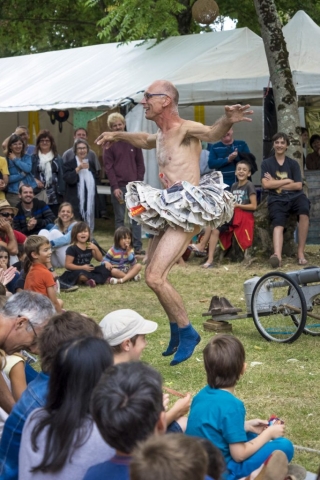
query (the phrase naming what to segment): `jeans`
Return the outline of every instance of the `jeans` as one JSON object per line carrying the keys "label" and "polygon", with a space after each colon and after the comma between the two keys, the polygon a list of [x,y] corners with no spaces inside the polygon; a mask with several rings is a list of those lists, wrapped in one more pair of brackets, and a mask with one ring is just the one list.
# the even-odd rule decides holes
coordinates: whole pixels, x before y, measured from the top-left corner
{"label": "jeans", "polygon": [[[232,460],[228,462],[227,467],[228,473],[223,477],[227,480],[236,480],[249,475],[263,464],[270,455],[276,450],[280,450],[284,452],[288,458],[288,462],[290,462],[294,454],[294,448],[291,441],[282,437],[268,442],[252,455],[242,462],[236,462]],[[249,432],[247,434],[247,442],[258,436],[256,434]]]}
{"label": "jeans", "polygon": [[[126,204],[124,203],[120,204],[112,191],[111,196],[111,201],[113,206],[115,219],[115,229],[120,228],[118,227],[124,226],[124,220],[125,216]],[[130,219],[130,228],[132,232],[133,242],[133,246],[134,250],[141,250],[142,246],[141,235],[141,226],[135,221]],[[126,191],[126,187],[120,187],[120,189],[123,193],[123,197],[125,197]]]}

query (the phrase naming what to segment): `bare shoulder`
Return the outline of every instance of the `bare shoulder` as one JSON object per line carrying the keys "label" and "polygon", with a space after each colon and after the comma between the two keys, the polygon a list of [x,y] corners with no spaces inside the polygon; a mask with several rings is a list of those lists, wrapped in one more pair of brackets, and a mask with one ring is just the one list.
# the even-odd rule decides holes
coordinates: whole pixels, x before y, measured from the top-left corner
{"label": "bare shoulder", "polygon": [[189,120],[183,120],[180,127],[181,131],[184,135],[184,136],[189,137],[196,136],[203,133],[208,127],[199,122],[197,122]]}

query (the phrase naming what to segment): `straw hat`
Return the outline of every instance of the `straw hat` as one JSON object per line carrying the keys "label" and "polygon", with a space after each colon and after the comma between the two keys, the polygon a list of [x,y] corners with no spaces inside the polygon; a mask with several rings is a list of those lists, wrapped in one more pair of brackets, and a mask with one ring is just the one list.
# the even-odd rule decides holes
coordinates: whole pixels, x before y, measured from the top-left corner
{"label": "straw hat", "polygon": [[11,209],[16,217],[16,214],[17,216],[18,210],[16,207],[12,207],[7,200],[0,200],[0,211],[6,209]]}

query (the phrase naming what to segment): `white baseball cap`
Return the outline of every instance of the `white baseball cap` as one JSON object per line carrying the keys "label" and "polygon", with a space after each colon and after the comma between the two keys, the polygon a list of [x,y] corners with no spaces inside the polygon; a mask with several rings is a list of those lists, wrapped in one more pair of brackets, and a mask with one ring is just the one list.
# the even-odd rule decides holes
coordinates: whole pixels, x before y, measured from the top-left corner
{"label": "white baseball cap", "polygon": [[136,335],[141,335],[153,333],[158,327],[157,323],[143,318],[142,316],[135,311],[130,309],[120,309],[122,310],[117,310],[110,313],[103,318],[99,324],[103,332],[104,337],[108,342],[112,346],[120,345],[124,340],[129,339]]}

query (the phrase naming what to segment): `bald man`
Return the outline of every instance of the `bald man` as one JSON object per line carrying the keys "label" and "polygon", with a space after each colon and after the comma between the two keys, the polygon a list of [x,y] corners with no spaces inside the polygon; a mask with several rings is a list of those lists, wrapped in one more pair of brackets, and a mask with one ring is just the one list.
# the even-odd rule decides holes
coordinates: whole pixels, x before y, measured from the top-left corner
{"label": "bald man", "polygon": [[[190,323],[181,297],[169,282],[167,276],[173,266],[182,255],[193,237],[206,222],[218,224],[216,214],[206,210],[207,206],[205,200],[210,194],[212,183],[208,178],[198,188],[200,177],[199,161],[201,150],[201,141],[213,142],[221,138],[237,121],[252,121],[245,115],[254,113],[245,106],[238,105],[225,107],[225,114],[213,126],[207,126],[180,118],[178,111],[179,93],[173,84],[162,79],[150,85],[145,92],[142,102],[146,118],[155,122],[159,128],[155,135],[142,132],[132,133],[120,131],[102,133],[95,142],[106,147],[117,141],[125,141],[138,148],[149,149],[157,148],[157,159],[159,167],[159,176],[165,190],[161,192],[141,182],[133,182],[128,184],[126,200],[130,216],[151,230],[156,218],[159,228],[152,242],[145,275],[147,285],[155,292],[169,319],[171,334],[169,345],[163,355],[175,355],[170,365],[176,365],[190,358],[201,337]],[[177,218],[182,209],[175,200],[187,202],[190,197],[187,190],[192,191],[199,201],[189,206],[193,222]],[[221,194],[218,203],[223,208],[223,202],[229,202],[228,215],[224,210],[221,214],[222,221],[233,213],[233,199],[220,187]],[[158,203],[169,197],[170,201],[161,209]],[[152,209],[156,202],[156,210]]]}

